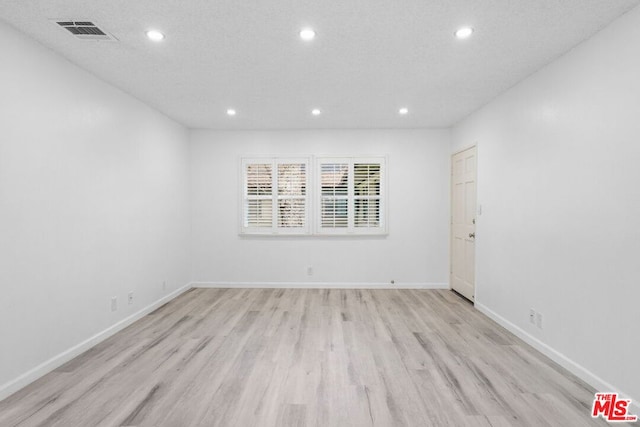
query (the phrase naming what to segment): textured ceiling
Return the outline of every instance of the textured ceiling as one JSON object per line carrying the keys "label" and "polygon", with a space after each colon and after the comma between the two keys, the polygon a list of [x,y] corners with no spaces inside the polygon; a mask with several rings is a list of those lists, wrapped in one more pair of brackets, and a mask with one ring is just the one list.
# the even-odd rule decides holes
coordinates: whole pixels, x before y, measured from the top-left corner
{"label": "textured ceiling", "polygon": [[[452,125],[637,5],[640,0],[369,0],[326,1],[306,0],[253,1],[225,0],[1,0],[0,18],[77,64],[191,128],[241,129],[446,127]],[[48,20],[91,20],[120,40],[116,42],[90,42],[77,40]],[[476,28],[473,37],[463,41],[453,38],[453,31],[464,24]],[[164,43],[152,43],[143,34],[150,28],[156,28],[167,34]],[[317,39],[304,43],[297,34],[304,25],[316,29]],[[404,105],[411,110],[405,117],[396,112]],[[226,108],[236,108],[238,115],[227,117]],[[318,107],[324,114],[312,117],[310,109]]]}

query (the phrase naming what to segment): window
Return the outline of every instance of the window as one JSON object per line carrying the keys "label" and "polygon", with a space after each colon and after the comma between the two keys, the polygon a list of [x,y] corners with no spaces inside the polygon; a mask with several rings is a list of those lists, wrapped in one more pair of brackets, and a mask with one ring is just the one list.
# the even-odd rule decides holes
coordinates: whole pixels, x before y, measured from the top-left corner
{"label": "window", "polygon": [[293,234],[308,233],[309,228],[308,213],[309,209],[307,192],[308,186],[308,159],[243,159],[242,164],[243,189],[242,208],[242,233],[269,234],[274,233]]}
{"label": "window", "polygon": [[308,234],[313,233],[323,235],[386,234],[385,205],[385,159],[380,157],[374,158],[354,158],[350,157],[316,159],[314,170],[310,170],[309,158],[242,158],[242,213],[241,234]]}
{"label": "window", "polygon": [[384,158],[318,158],[317,167],[319,171],[319,219],[316,225],[318,234],[380,234],[386,232],[384,204]]}

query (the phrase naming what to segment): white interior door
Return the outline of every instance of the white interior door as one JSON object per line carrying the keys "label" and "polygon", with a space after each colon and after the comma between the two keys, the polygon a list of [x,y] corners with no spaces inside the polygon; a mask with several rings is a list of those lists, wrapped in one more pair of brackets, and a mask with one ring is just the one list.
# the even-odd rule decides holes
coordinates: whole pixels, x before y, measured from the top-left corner
{"label": "white interior door", "polygon": [[476,147],[472,147],[452,156],[452,195],[451,232],[451,257],[450,282],[451,288],[473,302],[475,294],[475,238],[476,206]]}

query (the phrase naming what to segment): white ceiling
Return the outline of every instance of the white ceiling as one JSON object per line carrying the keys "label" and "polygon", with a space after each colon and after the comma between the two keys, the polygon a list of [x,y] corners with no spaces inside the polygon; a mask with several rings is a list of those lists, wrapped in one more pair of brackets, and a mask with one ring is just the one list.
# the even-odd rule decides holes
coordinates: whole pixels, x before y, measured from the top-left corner
{"label": "white ceiling", "polygon": [[[637,5],[640,0],[289,0],[133,0],[1,0],[0,18],[77,64],[191,128],[244,129],[446,127],[452,125]],[[120,40],[116,43],[79,41],[48,19],[93,21]],[[476,28],[473,37],[463,41],[453,38],[454,31],[464,24]],[[166,40],[158,45],[145,38],[145,30],[155,27],[166,34]],[[304,43],[297,34],[304,25],[316,29],[317,39]],[[406,106],[411,110],[407,116],[397,115],[398,108]],[[235,118],[226,115],[227,107],[239,111]],[[309,113],[316,106],[324,113],[317,117]]]}

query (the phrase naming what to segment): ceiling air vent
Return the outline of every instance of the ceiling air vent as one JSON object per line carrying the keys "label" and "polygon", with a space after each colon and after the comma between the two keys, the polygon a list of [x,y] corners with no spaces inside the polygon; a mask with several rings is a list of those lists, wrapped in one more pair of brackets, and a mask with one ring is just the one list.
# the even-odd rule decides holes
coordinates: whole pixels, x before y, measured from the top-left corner
{"label": "ceiling air vent", "polygon": [[54,21],[60,26],[68,31],[77,38],[81,40],[115,41],[118,39],[104,31],[92,22],[88,21]]}

